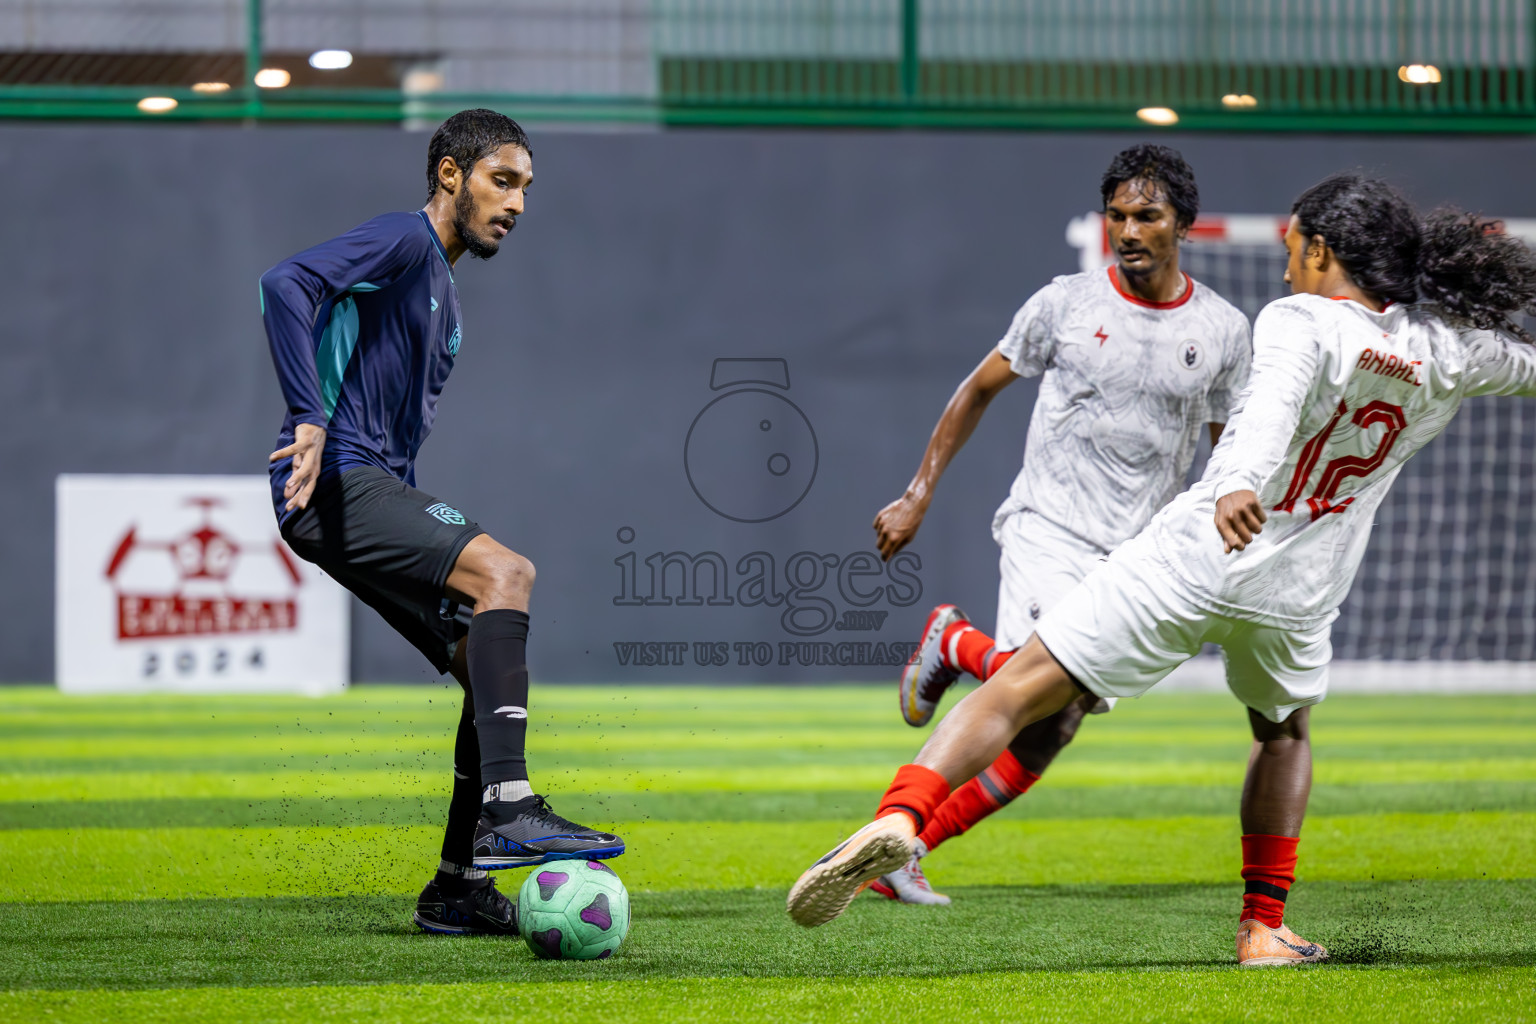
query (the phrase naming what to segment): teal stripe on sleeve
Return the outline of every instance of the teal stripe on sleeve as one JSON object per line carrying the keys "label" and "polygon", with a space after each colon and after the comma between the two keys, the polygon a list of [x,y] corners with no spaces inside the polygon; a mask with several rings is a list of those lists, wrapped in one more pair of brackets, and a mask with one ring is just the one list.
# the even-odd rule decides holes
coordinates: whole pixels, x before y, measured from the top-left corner
{"label": "teal stripe on sleeve", "polygon": [[329,321],[322,335],[316,356],[316,362],[327,421],[332,416],[341,391],[344,375],[357,344],[359,333],[359,319],[355,303],[351,297],[350,292],[366,293],[379,290],[379,285],[363,282],[348,288],[348,294],[341,297],[333,304]]}
{"label": "teal stripe on sleeve", "polygon": [[322,335],[316,356],[316,362],[327,421],[332,416],[339,397],[346,368],[356,347],[359,331],[359,320],[355,303],[350,296],[344,296],[334,303],[329,321]]}

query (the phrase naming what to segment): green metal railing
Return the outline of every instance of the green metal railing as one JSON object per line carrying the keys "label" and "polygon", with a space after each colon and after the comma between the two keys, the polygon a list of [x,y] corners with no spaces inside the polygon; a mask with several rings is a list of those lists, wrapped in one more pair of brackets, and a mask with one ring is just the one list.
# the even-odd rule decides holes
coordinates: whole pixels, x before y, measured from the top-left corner
{"label": "green metal railing", "polygon": [[[222,54],[242,68],[239,81],[220,94],[196,91],[188,68],[219,53],[181,54],[153,81],[98,74],[86,85],[0,58],[0,117],[429,121],[470,105],[493,106],[525,118],[698,124],[1113,128],[1145,126],[1148,108],[1165,108],[1183,129],[1526,132],[1536,129],[1536,0],[1044,0],[652,0],[648,7],[605,13],[508,1],[452,15],[464,20],[433,37],[476,41],[403,57],[410,39],[373,58],[373,78],[304,74],[294,26],[308,5],[292,0],[245,0],[244,52]],[[296,69],[291,88],[257,89],[255,71],[274,64]],[[539,18],[538,29],[568,50],[544,52],[517,30]],[[435,68],[432,88],[411,87],[406,65]],[[144,113],[137,104],[150,94],[177,101],[169,111]],[[443,17],[450,6],[422,1],[420,17]],[[122,56],[95,43],[98,66]],[[139,0],[78,0],[133,8]],[[0,0],[3,10],[48,0]],[[166,17],[164,3],[146,8],[145,18]],[[640,38],[629,50],[602,40]],[[543,79],[523,71],[548,67]]]}

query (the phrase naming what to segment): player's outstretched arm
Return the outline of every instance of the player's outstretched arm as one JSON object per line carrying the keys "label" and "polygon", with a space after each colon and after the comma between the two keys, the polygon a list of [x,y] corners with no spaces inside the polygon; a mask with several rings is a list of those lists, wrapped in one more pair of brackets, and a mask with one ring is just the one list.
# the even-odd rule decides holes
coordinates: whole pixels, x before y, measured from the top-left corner
{"label": "player's outstretched arm", "polygon": [[877,515],[873,524],[881,557],[887,560],[911,541],[923,520],[937,484],[948,464],[972,434],[993,398],[1018,377],[999,350],[994,348],[960,385],[946,406],[931,436],[918,471],[901,497],[884,507]]}
{"label": "player's outstretched arm", "polygon": [[1468,353],[1471,370],[1468,376],[1467,391],[1468,396],[1517,396],[1530,397],[1536,394],[1536,345],[1497,331],[1469,331],[1467,337],[1469,342]]}

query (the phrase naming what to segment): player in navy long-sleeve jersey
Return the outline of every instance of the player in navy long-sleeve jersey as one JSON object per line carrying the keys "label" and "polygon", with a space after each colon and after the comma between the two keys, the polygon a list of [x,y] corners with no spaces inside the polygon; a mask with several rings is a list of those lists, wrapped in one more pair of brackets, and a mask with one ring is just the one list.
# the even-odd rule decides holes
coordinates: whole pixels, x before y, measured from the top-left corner
{"label": "player in navy long-sleeve jersey", "polygon": [[[454,786],[439,870],[419,898],[414,921],[429,932],[516,934],[512,903],[497,891],[487,871],[563,859],[601,859],[624,852],[620,838],[561,819],[530,787],[524,758],[528,686],[525,651],[534,568],[529,560],[494,541],[460,510],[414,487],[414,459],[432,427],[437,401],[460,348],[462,334],[453,267],[463,254],[489,260],[514,227],[532,180],[531,148],[523,129],[509,117],[484,109],[459,112],[439,127],[428,146],[428,205],[415,213],[388,213],[277,264],[260,279],[262,314],[288,409],[270,466],[274,503],[284,538],[300,556],[318,565],[378,612],[441,672],[450,672],[466,691],[455,747]],[[466,625],[459,605],[474,609]]]}

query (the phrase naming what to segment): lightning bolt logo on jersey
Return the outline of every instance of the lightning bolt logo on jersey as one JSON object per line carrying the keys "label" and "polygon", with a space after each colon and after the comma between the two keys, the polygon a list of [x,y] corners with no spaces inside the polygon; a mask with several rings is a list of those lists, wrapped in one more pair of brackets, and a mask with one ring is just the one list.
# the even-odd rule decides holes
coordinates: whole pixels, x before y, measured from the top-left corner
{"label": "lightning bolt logo on jersey", "polygon": [[1148,303],[1121,291],[1113,269],[1059,277],[1029,299],[1016,315],[999,348],[1016,374],[1042,377],[1030,425],[1022,468],[994,521],[994,535],[1011,514],[1029,509],[1107,553],[1134,535],[1182,488],[1204,422],[1225,423],[1238,391],[1246,383],[1251,354],[1247,319],[1236,308],[1188,276],[1183,294],[1171,303]]}

